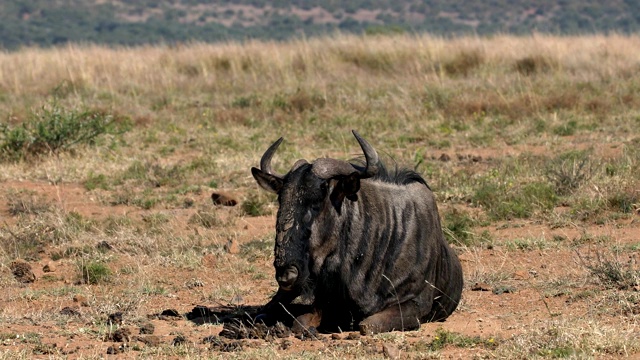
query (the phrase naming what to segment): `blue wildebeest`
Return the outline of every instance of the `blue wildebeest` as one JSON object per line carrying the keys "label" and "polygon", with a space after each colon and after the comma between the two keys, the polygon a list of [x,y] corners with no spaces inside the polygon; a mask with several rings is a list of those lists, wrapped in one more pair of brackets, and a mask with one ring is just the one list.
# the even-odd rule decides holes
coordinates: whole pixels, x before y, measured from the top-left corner
{"label": "blue wildebeest", "polygon": [[261,187],[278,195],[279,207],[276,220],[275,258],[274,263],[279,289],[270,302],[262,308],[262,320],[280,318],[295,298],[306,292],[313,293],[311,310],[298,316],[293,326],[299,330],[313,326],[325,331],[349,330],[356,327],[364,334],[401,330],[418,329],[423,322],[444,320],[455,310],[461,297],[463,282],[461,265],[457,256],[444,239],[434,195],[422,177],[413,170],[387,170],[370,144],[353,131],[366,160],[352,163],[329,158],[320,158],[311,163],[299,159],[285,176],[272,171],[271,159],[283,138],[271,145],[261,158],[260,169],[252,168],[252,174]]}

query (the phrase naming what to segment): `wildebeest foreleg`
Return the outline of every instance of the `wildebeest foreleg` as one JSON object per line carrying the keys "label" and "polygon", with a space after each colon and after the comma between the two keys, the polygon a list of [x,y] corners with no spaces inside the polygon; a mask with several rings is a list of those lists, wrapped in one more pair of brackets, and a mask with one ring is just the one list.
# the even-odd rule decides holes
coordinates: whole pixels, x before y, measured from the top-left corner
{"label": "wildebeest foreleg", "polygon": [[301,315],[296,318],[292,327],[292,332],[297,333],[302,333],[312,327],[319,328],[322,318],[322,312],[318,309],[313,308],[313,311]]}
{"label": "wildebeest foreleg", "polygon": [[406,331],[407,330],[414,330],[420,328],[419,316],[420,318],[419,311],[414,301],[408,301],[401,304],[396,304],[366,318],[359,323],[359,330],[362,335],[369,335],[396,330]]}
{"label": "wildebeest foreleg", "polygon": [[271,325],[280,320],[288,316],[286,307],[288,307],[291,303],[300,293],[293,291],[286,291],[279,289],[272,299],[267,304],[263,306],[259,313],[254,320],[263,322],[268,325]]}

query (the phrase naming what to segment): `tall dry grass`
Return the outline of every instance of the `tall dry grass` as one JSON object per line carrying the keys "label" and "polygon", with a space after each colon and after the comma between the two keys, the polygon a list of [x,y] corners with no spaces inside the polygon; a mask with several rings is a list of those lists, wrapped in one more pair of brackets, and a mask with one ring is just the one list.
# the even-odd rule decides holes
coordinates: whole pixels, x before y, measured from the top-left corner
{"label": "tall dry grass", "polygon": [[[584,229],[609,223],[631,233],[640,203],[640,78],[640,36],[604,35],[561,37],[543,35],[447,38],[403,35],[389,37],[338,35],[332,37],[290,41],[111,48],[88,45],[46,49],[28,48],[0,54],[0,124],[13,127],[40,115],[43,105],[73,110],[94,110],[122,119],[130,118],[134,126],[122,136],[106,134],[91,145],[29,161],[0,161],[0,213],[14,207],[22,213],[0,226],[0,259],[6,263],[17,257],[39,256],[42,246],[65,263],[83,260],[112,261],[114,283],[132,288],[122,296],[136,303],[175,291],[184,284],[158,282],[146,272],[180,271],[191,277],[200,273],[205,253],[220,261],[207,273],[220,281],[198,295],[203,303],[228,302],[239,294],[252,304],[267,301],[269,294],[252,294],[256,283],[274,289],[269,245],[273,235],[248,215],[274,213],[274,198],[259,191],[248,170],[271,142],[283,135],[286,139],[274,160],[277,170],[284,172],[300,157],[311,160],[321,156],[351,157],[359,148],[348,130],[357,129],[382,153],[423,173],[437,195],[448,234],[471,253],[481,253],[488,247],[504,251],[504,263],[512,263],[510,246],[552,257],[573,246],[559,237],[492,238],[494,227],[537,224],[531,232]],[[620,327],[587,337],[611,318],[575,317],[566,309],[567,323],[543,319],[530,331],[505,340],[493,354],[499,357],[589,356],[636,353],[640,347],[631,332],[637,332],[637,313],[621,319]],[[209,195],[212,187],[234,190],[249,210],[212,210]],[[493,262],[480,272],[480,280],[499,283],[512,277]],[[110,311],[120,299],[95,284],[95,302]],[[558,293],[582,290],[559,286],[542,275],[529,281]],[[588,283],[589,272],[574,264],[566,276],[574,283]],[[13,298],[0,321],[11,325],[21,302]],[[235,257],[226,253],[225,245],[240,238],[245,245]],[[36,196],[31,189],[51,194],[46,206],[30,200]],[[105,253],[95,246],[105,240],[117,250]],[[27,242],[20,248],[16,239],[35,239],[45,244]],[[24,184],[30,191],[1,191]],[[12,284],[12,276],[2,273],[0,283]],[[243,277],[252,279],[240,286],[230,281]],[[606,296],[598,293],[585,301],[593,302]],[[632,293],[624,305],[638,302]],[[544,347],[555,339],[554,347]]]}

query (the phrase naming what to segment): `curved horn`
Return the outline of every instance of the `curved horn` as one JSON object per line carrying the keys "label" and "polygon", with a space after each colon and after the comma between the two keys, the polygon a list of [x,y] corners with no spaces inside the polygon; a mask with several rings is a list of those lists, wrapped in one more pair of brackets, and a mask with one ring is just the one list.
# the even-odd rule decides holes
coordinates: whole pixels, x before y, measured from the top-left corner
{"label": "curved horn", "polygon": [[271,145],[265,152],[262,157],[260,161],[260,167],[262,171],[268,174],[281,178],[283,178],[283,176],[279,174],[273,173],[271,166],[271,160],[275,152],[284,139],[281,137]]}
{"label": "curved horn", "polygon": [[329,179],[338,176],[347,176],[353,174],[354,172],[358,172],[361,179],[369,178],[374,176],[378,173],[379,167],[379,158],[377,153],[373,147],[354,130],[352,132],[356,138],[364,154],[366,160],[366,164],[364,169],[360,166],[354,165],[346,161],[327,158],[321,158],[314,161],[312,170],[315,175],[323,179]]}
{"label": "curved horn", "polygon": [[354,130],[351,131],[357,140],[364,154],[366,161],[366,166],[362,174],[361,178],[369,178],[374,176],[378,173],[379,167],[379,157],[377,153],[373,147]]}
{"label": "curved horn", "polygon": [[290,171],[291,172],[293,172],[301,166],[309,163],[304,159],[299,159],[299,160],[295,162]]}
{"label": "curved horn", "polygon": [[347,176],[359,171],[353,165],[345,161],[328,158],[318,158],[313,163],[312,172],[320,178],[325,180],[333,178],[337,176]]}

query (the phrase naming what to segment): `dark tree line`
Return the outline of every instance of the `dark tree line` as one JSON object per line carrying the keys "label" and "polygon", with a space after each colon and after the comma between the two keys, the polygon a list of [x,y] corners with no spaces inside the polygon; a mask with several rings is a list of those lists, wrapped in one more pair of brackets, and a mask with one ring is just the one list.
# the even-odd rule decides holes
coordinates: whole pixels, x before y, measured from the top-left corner
{"label": "dark tree line", "polygon": [[[210,42],[253,38],[282,40],[297,36],[313,36],[337,31],[361,33],[406,32],[430,32],[436,34],[459,34],[470,33],[483,35],[499,33],[527,34],[533,31],[557,34],[576,34],[602,32],[634,33],[640,31],[640,0],[614,0],[605,2],[597,0],[544,0],[533,2],[525,0],[492,0],[488,1],[442,0],[357,0],[345,2],[334,0],[216,0],[122,0],[118,2],[97,3],[93,0],[5,0],[0,3],[0,48],[11,49],[33,45],[48,46],[73,42],[86,42],[119,45],[130,45],[195,41]],[[299,16],[300,11],[320,10],[332,17],[333,21],[325,22]],[[377,14],[374,21],[361,16],[361,10],[374,10]],[[251,15],[246,6],[254,8],[259,15]]]}

